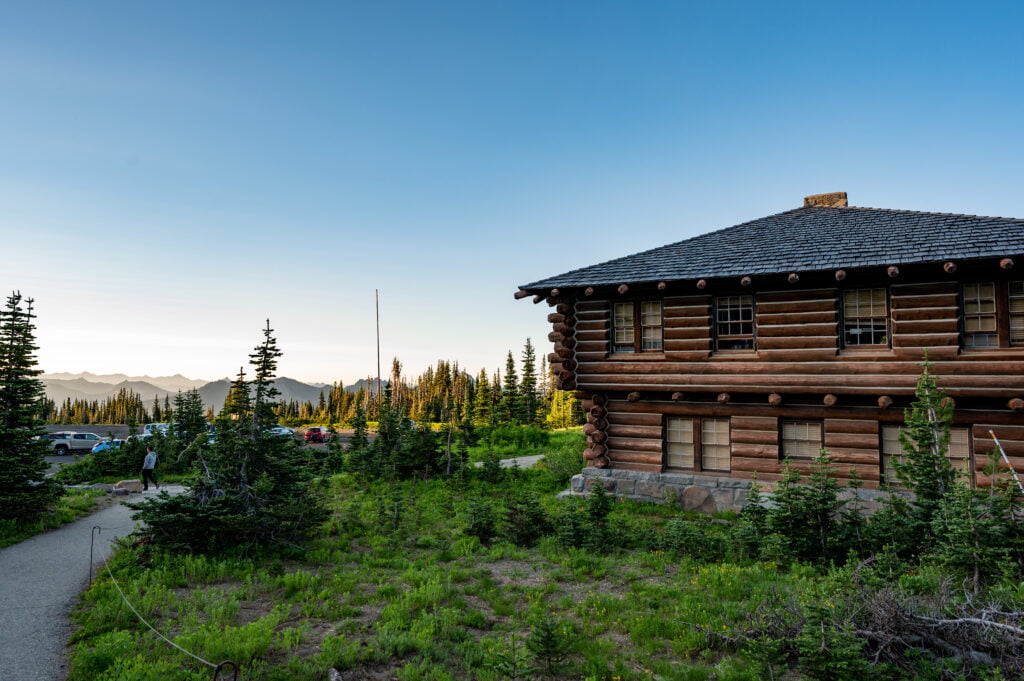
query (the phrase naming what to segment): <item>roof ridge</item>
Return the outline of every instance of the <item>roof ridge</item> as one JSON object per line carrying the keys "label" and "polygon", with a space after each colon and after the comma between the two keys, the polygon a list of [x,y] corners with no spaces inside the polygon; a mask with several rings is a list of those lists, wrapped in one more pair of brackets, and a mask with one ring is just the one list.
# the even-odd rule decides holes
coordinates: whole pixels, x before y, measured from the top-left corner
{"label": "roof ridge", "polygon": [[833,207],[831,206],[808,206],[807,208],[844,210],[861,210],[892,213],[955,217],[970,218],[992,220],[1001,220],[1024,223],[1024,218],[1018,218],[998,216],[928,211],[924,211],[908,209],[896,209],[875,207],[859,206]]}

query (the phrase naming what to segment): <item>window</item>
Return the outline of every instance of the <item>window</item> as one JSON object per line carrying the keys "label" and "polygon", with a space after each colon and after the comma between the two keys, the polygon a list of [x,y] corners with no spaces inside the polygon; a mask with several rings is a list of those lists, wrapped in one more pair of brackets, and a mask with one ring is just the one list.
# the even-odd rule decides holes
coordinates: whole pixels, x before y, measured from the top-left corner
{"label": "window", "polygon": [[816,422],[783,421],[781,429],[781,443],[780,454],[782,458],[788,457],[795,460],[810,460],[817,456],[823,446],[822,423]]}
{"label": "window", "polygon": [[665,463],[667,468],[682,468],[706,471],[725,472],[730,471],[730,454],[729,419],[678,417],[667,417],[665,428]]}
{"label": "window", "polygon": [[723,296],[715,299],[715,350],[755,349],[753,297],[749,295],[741,296]]}
{"label": "window", "polygon": [[1011,344],[1024,344],[1024,281],[1017,281],[1009,283],[1009,339]]}
{"label": "window", "polygon": [[888,344],[888,308],[885,288],[873,288],[871,289],[857,289],[845,291],[843,298],[843,314],[844,342],[846,346],[883,345]]}
{"label": "window", "polygon": [[963,288],[963,307],[964,347],[999,347],[996,319],[995,283],[965,284]]}
{"label": "window", "polygon": [[[904,458],[903,448],[899,440],[899,433],[905,429],[900,426],[896,425],[881,425],[881,472],[883,481],[897,488],[901,486],[893,462],[902,462]],[[966,427],[955,427],[950,429],[950,439],[946,455],[955,471],[972,478],[972,462],[970,436],[970,429]]]}
{"label": "window", "polygon": [[659,351],[663,349],[662,303],[658,301],[645,301],[641,302],[614,303],[612,313],[612,353],[625,353]]}

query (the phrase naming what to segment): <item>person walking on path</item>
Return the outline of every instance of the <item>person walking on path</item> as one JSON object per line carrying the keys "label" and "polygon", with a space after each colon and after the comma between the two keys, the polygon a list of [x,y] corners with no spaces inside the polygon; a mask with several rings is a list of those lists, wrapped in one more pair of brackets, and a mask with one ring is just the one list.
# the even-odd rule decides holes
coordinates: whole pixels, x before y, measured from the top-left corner
{"label": "person walking on path", "polygon": [[154,471],[157,461],[157,454],[150,445],[147,445],[147,452],[142,467],[143,491],[148,491],[149,483],[151,481],[158,491],[160,487],[154,475]]}

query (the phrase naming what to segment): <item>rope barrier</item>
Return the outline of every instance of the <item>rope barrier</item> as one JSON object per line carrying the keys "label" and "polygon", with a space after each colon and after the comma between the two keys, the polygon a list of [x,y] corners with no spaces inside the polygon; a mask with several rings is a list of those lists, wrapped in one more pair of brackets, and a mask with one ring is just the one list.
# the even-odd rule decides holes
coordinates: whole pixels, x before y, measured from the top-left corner
{"label": "rope barrier", "polygon": [[[221,678],[221,672],[230,666],[233,670],[233,681],[238,681],[239,667],[235,662],[228,660],[215,664],[206,660],[183,648],[166,637],[149,623],[130,602],[121,588],[107,562],[104,566],[115,588],[131,612],[158,637],[176,649],[212,669],[213,671],[212,681],[216,681]],[[99,529],[97,525],[95,529]]]}

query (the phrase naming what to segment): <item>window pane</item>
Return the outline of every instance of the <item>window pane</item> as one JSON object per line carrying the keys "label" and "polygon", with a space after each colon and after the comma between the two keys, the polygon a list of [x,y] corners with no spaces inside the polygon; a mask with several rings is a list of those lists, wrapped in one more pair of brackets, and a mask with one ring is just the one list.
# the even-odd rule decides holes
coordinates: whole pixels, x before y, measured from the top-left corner
{"label": "window pane", "polygon": [[754,329],[752,296],[724,296],[716,299],[716,349],[752,349],[754,345],[753,333]]}
{"label": "window pane", "polygon": [[886,301],[886,293],[884,287],[874,289],[856,289],[845,292],[843,310],[844,342],[847,346],[888,344],[887,326],[888,312]]}
{"label": "window pane", "polygon": [[882,443],[881,462],[883,481],[894,487],[902,487],[893,463],[903,461],[903,450],[899,440],[899,434],[903,428],[896,425],[881,425],[881,439]]}
{"label": "window pane", "polygon": [[795,459],[810,459],[817,456],[822,446],[822,424],[811,422],[784,422],[782,428],[782,455]]}
{"label": "window pane", "polygon": [[964,343],[965,347],[998,347],[998,335],[996,331],[995,300],[995,286],[992,282],[983,284],[965,284],[963,288],[963,305]]}
{"label": "window pane", "polygon": [[659,301],[646,301],[641,304],[642,344],[643,350],[661,350],[663,346],[662,319],[662,303]]}
{"label": "window pane", "polygon": [[694,460],[693,418],[668,417],[666,421],[666,466],[676,468],[694,468]]}
{"label": "window pane", "polygon": [[1009,282],[1009,311],[1010,339],[1011,343],[1024,343],[1024,281]]}
{"label": "window pane", "polygon": [[968,428],[950,428],[950,439],[947,451],[947,457],[954,469],[966,475],[970,476],[971,472],[970,459],[970,440]]}
{"label": "window pane", "polygon": [[712,471],[730,471],[730,463],[729,424],[729,419],[701,419],[701,437],[702,469]]}
{"label": "window pane", "polygon": [[614,303],[613,308],[614,352],[633,352],[635,343],[634,326],[634,308],[633,303]]}

